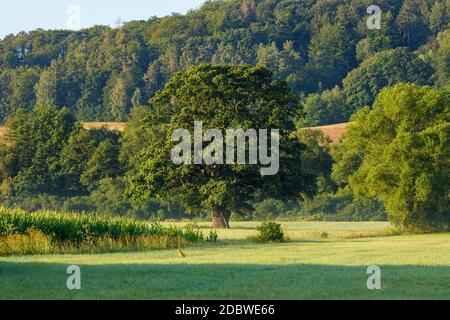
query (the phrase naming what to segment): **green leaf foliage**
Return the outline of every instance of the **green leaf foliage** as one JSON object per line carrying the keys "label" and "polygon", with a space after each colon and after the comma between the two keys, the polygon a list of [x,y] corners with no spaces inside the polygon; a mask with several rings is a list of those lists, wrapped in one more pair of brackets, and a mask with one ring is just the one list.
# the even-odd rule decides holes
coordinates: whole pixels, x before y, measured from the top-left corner
{"label": "green leaf foliage", "polygon": [[[132,179],[129,194],[133,197],[142,200],[154,197],[169,197],[176,195],[187,208],[193,210],[219,208],[228,213],[245,211],[247,202],[255,197],[265,197],[269,196],[283,198],[295,197],[301,192],[309,192],[311,179],[303,170],[300,157],[303,146],[299,141],[291,136],[294,126],[292,119],[297,115],[298,101],[285,82],[273,81],[271,72],[262,67],[242,67],[201,65],[190,69],[185,73],[177,73],[151,101],[155,109],[153,120],[165,127],[166,133],[141,152],[141,164]],[[172,131],[179,129],[188,129],[192,134],[194,121],[203,121],[204,130],[215,128],[220,130],[231,129],[280,129],[280,172],[273,176],[261,176],[259,166],[246,164],[238,165],[174,165],[170,157],[174,145],[171,141]]]}
{"label": "green leaf foliage", "polygon": [[353,119],[355,123],[345,135],[342,143],[336,146],[334,156],[337,163],[333,170],[334,179],[341,183],[347,182],[357,196],[372,196],[384,201],[390,220],[395,224],[404,228],[427,231],[439,229],[448,229],[450,220],[449,201],[450,187],[448,183],[450,176],[450,91],[446,88],[441,90],[409,84],[401,84],[389,89],[384,89],[377,98],[372,111],[364,109]]}

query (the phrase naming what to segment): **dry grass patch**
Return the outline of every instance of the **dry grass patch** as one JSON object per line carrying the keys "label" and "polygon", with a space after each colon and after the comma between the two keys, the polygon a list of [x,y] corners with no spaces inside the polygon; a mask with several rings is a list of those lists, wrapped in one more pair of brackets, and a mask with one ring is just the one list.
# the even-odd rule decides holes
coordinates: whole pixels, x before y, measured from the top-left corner
{"label": "dry grass patch", "polygon": [[325,137],[329,137],[333,143],[338,143],[342,136],[347,130],[350,123],[342,123],[340,124],[329,125],[323,126],[313,127],[303,128],[300,130],[317,130],[322,131]]}
{"label": "dry grass patch", "polygon": [[124,122],[82,122],[83,126],[86,130],[97,129],[105,128],[111,131],[115,131],[122,132],[125,130],[126,123]]}

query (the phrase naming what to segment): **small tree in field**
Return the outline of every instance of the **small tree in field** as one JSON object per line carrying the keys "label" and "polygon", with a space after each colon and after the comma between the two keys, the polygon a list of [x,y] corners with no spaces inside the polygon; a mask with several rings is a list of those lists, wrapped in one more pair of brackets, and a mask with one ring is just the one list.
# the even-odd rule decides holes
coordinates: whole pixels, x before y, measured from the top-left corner
{"label": "small tree in field", "polygon": [[[250,201],[267,197],[278,198],[291,198],[309,190],[312,179],[303,172],[301,165],[300,156],[303,145],[290,134],[295,129],[293,121],[298,111],[297,97],[293,95],[285,82],[273,81],[271,72],[262,67],[241,67],[200,65],[189,70],[185,73],[177,73],[151,101],[154,111],[148,120],[150,126],[157,122],[164,127],[163,133],[140,153],[140,164],[131,179],[128,193],[131,197],[142,200],[160,198],[177,198],[188,211],[207,209],[211,211],[213,224],[217,228],[228,228],[231,212],[240,213],[251,209]],[[174,131],[180,129],[186,129],[192,132],[194,121],[202,121],[205,129],[218,129],[224,131],[228,129],[280,129],[279,171],[277,175],[265,176],[261,175],[259,165],[249,164],[195,164],[175,165],[171,159],[171,151],[174,146],[171,138]]]}

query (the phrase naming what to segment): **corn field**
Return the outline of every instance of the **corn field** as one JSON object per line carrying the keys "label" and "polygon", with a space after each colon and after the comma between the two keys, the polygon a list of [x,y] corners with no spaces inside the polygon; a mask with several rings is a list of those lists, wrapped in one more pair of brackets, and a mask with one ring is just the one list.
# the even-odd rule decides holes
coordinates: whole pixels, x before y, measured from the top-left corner
{"label": "corn field", "polygon": [[60,243],[64,242],[79,243],[101,238],[108,238],[113,240],[126,237],[133,238],[152,236],[157,237],[181,238],[187,242],[201,242],[207,240],[203,234],[197,228],[190,226],[184,228],[172,227],[165,227],[160,224],[155,222],[149,223],[141,221],[129,220],[117,218],[108,218],[100,217],[90,214],[66,214],[47,211],[42,211],[34,213],[29,213],[19,209],[13,209],[0,207],[0,237],[15,234],[26,234],[28,229],[39,230],[42,234],[50,236],[55,241]]}

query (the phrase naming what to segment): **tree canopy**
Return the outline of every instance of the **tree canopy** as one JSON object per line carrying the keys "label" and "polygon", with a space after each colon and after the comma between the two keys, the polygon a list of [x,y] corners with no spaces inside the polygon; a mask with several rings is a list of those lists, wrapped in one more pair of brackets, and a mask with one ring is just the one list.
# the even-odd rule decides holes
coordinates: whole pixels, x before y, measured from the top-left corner
{"label": "tree canopy", "polygon": [[427,85],[431,84],[432,68],[413,54],[408,48],[395,48],[397,49],[388,50],[377,53],[365,61],[356,69],[349,73],[343,81],[343,86],[349,108],[347,112],[347,118],[357,110],[365,106],[371,106],[379,92],[385,87],[389,87],[401,82],[408,83],[415,83],[419,85]]}
{"label": "tree canopy", "polygon": [[371,112],[367,107],[363,109],[352,119],[355,123],[344,136],[343,142],[335,147],[334,157],[337,163],[333,170],[334,179],[339,183],[348,183],[357,196],[372,196],[384,201],[391,221],[395,224],[405,228],[428,231],[448,228],[450,220],[449,209],[450,147],[450,88],[436,89],[409,84],[402,84],[382,91],[378,97]]}
{"label": "tree canopy", "polygon": [[[371,3],[365,0],[347,1],[238,0],[205,2],[199,9],[190,11],[185,15],[176,14],[161,18],[151,18],[146,21],[131,21],[118,28],[97,26],[79,31],[38,30],[9,35],[0,41],[0,120],[4,120],[18,108],[33,109],[35,105],[53,105],[58,108],[66,107],[81,121],[126,121],[133,107],[147,103],[175,73],[202,63],[216,64],[253,65],[260,64],[272,71],[277,79],[285,80],[295,92],[306,96],[342,86],[342,80],[347,77],[345,86],[349,88],[352,110],[371,103],[382,86],[393,84],[398,80],[428,84],[428,72],[423,78],[424,63],[430,63],[435,74],[433,80],[445,86],[448,73],[446,53],[449,7],[447,0],[381,0],[376,3],[382,9],[382,28],[378,30],[367,30],[367,8]],[[427,45],[433,53],[433,59],[418,61],[414,56],[413,51],[420,50]],[[376,53],[407,46],[411,53],[407,55],[397,51],[389,51],[367,62]],[[368,81],[372,82],[368,88],[362,87],[360,73],[370,72]],[[347,119],[350,115],[346,113],[328,120]],[[362,64],[358,71],[347,78],[348,73]],[[417,76],[408,71],[418,67]],[[438,48],[434,43],[441,32]],[[404,69],[405,75],[397,73]],[[392,69],[398,61],[399,66]]]}
{"label": "tree canopy", "polygon": [[[141,164],[132,179],[129,191],[130,196],[143,200],[155,197],[166,198],[176,196],[187,209],[196,210],[207,209],[211,210],[214,224],[218,227],[227,227],[231,212],[239,213],[249,206],[249,201],[262,197],[286,198],[295,197],[310,190],[311,178],[302,170],[301,157],[302,144],[290,135],[295,127],[293,121],[297,113],[298,101],[284,81],[273,81],[271,72],[262,67],[242,67],[201,65],[190,69],[185,73],[177,73],[162,90],[150,101],[155,108],[154,115],[149,121],[165,126],[165,134],[154,141],[141,152],[140,160]],[[267,176],[261,175],[259,166],[247,163],[227,165],[216,162],[210,165],[205,163],[177,165],[171,161],[171,151],[174,146],[172,135],[177,129],[187,129],[194,137],[194,121],[202,121],[205,129],[217,129],[223,131],[227,129],[241,129],[245,131],[251,129],[280,129],[279,174]],[[196,154],[188,154],[189,160]],[[216,135],[213,142],[219,141]],[[231,151],[235,152],[237,143]],[[230,150],[226,148],[227,158]],[[211,153],[217,154],[217,150]]]}

